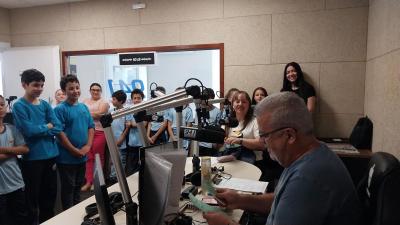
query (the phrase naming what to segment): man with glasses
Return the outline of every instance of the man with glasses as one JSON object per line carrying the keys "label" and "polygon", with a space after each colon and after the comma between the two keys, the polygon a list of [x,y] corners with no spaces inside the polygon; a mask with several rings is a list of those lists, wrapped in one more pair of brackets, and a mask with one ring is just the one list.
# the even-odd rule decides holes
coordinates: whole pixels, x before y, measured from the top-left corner
{"label": "man with glasses", "polygon": [[[262,214],[269,213],[266,225],[324,224],[328,225],[345,224],[358,224],[361,212],[354,185],[348,172],[339,158],[324,144],[319,142],[313,134],[313,123],[304,101],[293,93],[283,92],[268,96],[256,106],[255,113],[259,127],[260,139],[266,146],[272,159],[276,161],[285,168],[280,178],[274,193],[259,195],[240,194],[232,190],[222,189],[218,190],[216,195],[221,205],[229,209],[241,209]],[[228,225],[237,224],[224,215],[213,212],[204,215],[210,225],[219,224]]]}

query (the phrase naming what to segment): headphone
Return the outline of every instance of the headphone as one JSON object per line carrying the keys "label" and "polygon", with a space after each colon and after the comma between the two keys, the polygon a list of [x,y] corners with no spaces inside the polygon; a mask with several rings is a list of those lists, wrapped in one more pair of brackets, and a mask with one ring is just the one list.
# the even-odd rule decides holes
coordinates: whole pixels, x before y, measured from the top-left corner
{"label": "headphone", "polygon": [[[81,225],[96,224],[98,224],[99,220],[99,218],[97,217],[93,219],[90,218],[97,214],[98,214],[97,203],[93,203],[88,205],[85,207],[86,214],[84,218],[84,220]],[[111,209],[112,213],[114,214],[119,211],[119,210],[124,204],[122,196],[123,195],[119,192],[113,192],[111,193],[110,193],[108,197],[109,197]]]}

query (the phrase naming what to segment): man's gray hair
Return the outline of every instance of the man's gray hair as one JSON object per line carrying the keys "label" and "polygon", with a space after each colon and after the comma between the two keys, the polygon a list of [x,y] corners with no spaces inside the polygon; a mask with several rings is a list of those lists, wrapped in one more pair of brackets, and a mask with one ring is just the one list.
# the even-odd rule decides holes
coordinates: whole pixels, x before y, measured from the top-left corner
{"label": "man's gray hair", "polygon": [[278,93],[275,93],[268,96],[258,103],[255,109],[254,113],[256,117],[259,117],[266,113],[271,113],[270,125],[271,129],[277,129],[285,127],[295,128],[294,129],[307,135],[313,134],[313,123],[311,115],[306,106],[303,99],[302,99],[293,92],[282,92]]}

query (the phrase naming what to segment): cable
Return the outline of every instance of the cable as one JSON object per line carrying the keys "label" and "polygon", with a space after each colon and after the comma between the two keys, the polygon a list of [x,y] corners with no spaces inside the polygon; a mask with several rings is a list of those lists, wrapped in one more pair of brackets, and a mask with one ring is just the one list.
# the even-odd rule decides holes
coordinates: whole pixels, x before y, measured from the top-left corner
{"label": "cable", "polygon": [[137,191],[130,197],[133,197],[138,194],[139,191]]}

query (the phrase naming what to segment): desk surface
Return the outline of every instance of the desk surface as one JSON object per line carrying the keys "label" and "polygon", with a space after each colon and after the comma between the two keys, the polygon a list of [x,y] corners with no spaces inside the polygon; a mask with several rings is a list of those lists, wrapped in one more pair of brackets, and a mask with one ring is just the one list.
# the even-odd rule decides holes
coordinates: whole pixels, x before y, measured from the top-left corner
{"label": "desk surface", "polygon": [[[80,225],[82,222],[85,215],[85,207],[90,204],[95,202],[95,198],[96,197],[92,196],[67,210],[61,213],[41,224],[46,225]],[[233,162],[221,163],[214,164],[211,166],[224,166],[224,170],[232,175],[232,177],[248,179],[254,180],[258,180],[261,175],[261,171],[255,166],[242,161],[231,161]],[[127,178],[127,180],[131,195],[133,196],[133,201],[137,202],[138,180],[138,173],[136,173]],[[125,225],[125,217],[123,211],[114,215],[115,220],[117,225]],[[186,165],[185,169],[186,173],[192,172],[192,158],[188,157],[186,161]],[[120,190],[118,183],[108,188],[109,193],[117,191],[119,192]],[[234,218],[240,217],[242,212],[240,210],[236,210],[232,213]],[[202,214],[199,212],[200,216]]]}

